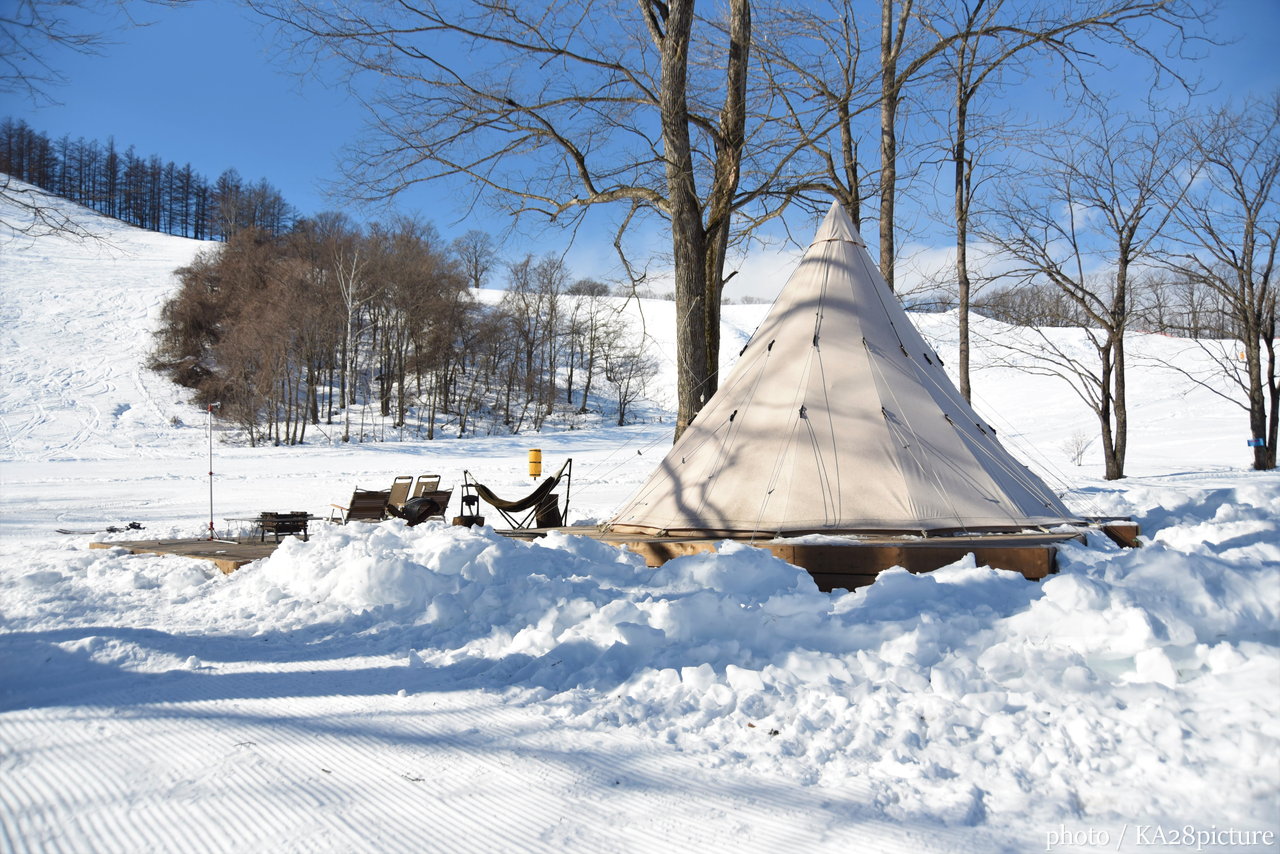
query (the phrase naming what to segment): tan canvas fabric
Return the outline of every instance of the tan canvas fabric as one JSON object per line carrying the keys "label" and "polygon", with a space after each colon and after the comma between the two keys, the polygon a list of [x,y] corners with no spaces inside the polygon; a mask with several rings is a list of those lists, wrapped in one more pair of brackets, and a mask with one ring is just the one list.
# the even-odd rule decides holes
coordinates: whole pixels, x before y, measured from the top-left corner
{"label": "tan canvas fabric", "polygon": [[963,399],[888,288],[843,209],[834,203],[803,259],[722,385],[648,480],[608,524],[616,531],[723,534],[959,530],[1012,530],[1063,523],[1073,516],[1038,477],[1015,460]]}

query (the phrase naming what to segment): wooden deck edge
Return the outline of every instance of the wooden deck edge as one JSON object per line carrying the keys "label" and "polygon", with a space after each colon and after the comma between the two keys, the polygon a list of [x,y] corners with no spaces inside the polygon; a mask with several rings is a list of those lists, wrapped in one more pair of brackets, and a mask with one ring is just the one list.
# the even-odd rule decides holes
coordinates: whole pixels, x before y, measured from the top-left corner
{"label": "wooden deck edge", "polygon": [[[973,554],[977,564],[1017,572],[1034,581],[1056,572],[1057,545],[1070,539],[1083,540],[1083,534],[1060,534],[1024,534],[916,539],[877,538],[873,540],[840,542],[789,542],[783,539],[750,543],[810,573],[821,590],[853,589],[872,583],[878,573],[897,565],[915,573],[934,571]],[[272,554],[276,544],[244,540],[232,543],[191,539],[99,542],[90,543],[92,549],[122,548],[134,554],[175,555],[210,561],[224,574]],[[627,549],[641,556],[647,565],[655,568],[674,558],[715,551],[723,539],[703,538],[660,538],[626,534],[614,535],[591,528],[563,528],[497,532],[520,540],[544,536],[551,530],[596,540]]]}
{"label": "wooden deck edge", "polygon": [[[756,544],[783,560],[810,573],[821,590],[853,589],[873,583],[878,573],[895,566],[900,566],[914,573],[926,573],[946,566],[973,554],[978,564],[1018,572],[1030,580],[1041,580],[1056,571],[1056,546],[1052,544],[1017,546],[931,545],[881,544],[824,545],[773,543]],[[712,551],[719,545],[717,541],[633,542],[614,543],[630,550],[644,558],[647,565],[656,567],[675,557]]]}
{"label": "wooden deck edge", "polygon": [[1142,547],[1140,524],[1129,518],[1098,518],[1087,520],[1115,543],[1123,548],[1138,548]]}
{"label": "wooden deck edge", "polygon": [[272,547],[266,554],[257,554],[262,549],[254,549],[253,554],[233,555],[230,549],[218,549],[217,544],[204,541],[117,541],[115,542],[93,542],[88,545],[92,549],[104,549],[121,548],[135,555],[149,554],[160,556],[177,556],[210,561],[224,574],[229,574],[253,561],[261,559],[274,550],[275,543],[265,544]]}
{"label": "wooden deck edge", "polygon": [[[933,571],[973,554],[978,564],[1016,572],[1031,580],[1040,580],[1057,571],[1056,558],[1058,544],[1069,540],[1084,541],[1083,534],[1062,534],[1001,535],[920,539],[878,538],[874,540],[839,543],[787,542],[783,539],[749,543],[811,573],[820,590],[851,589],[871,584],[879,572],[898,565],[916,574]],[[615,535],[595,529],[558,528],[497,533],[527,540],[545,535],[550,530],[586,537],[627,549],[641,556],[651,568],[678,557],[715,551],[723,539],[707,538],[664,538],[625,534]]]}

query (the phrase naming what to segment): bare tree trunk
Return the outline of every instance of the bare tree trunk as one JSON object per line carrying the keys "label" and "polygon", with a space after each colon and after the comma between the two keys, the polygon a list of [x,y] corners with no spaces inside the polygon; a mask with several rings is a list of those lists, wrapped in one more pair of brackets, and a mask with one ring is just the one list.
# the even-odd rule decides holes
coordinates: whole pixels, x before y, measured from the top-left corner
{"label": "bare tree trunk", "polygon": [[[1267,302],[1267,316],[1264,327],[1264,341],[1267,357],[1266,380],[1270,406],[1268,418],[1266,453],[1262,459],[1263,467],[1258,470],[1269,470],[1276,467],[1278,434],[1280,426],[1280,412],[1276,406],[1280,401],[1280,385],[1277,385],[1275,340],[1276,334],[1276,298],[1273,292]],[[1258,462],[1255,458],[1255,469]]]}
{"label": "bare tree trunk", "polygon": [[881,0],[881,37],[880,54],[881,58],[880,137],[880,199],[879,240],[880,270],[891,291],[894,287],[895,241],[894,226],[896,191],[896,168],[897,152],[896,119],[901,87],[897,72],[897,61],[900,54],[903,28],[912,8],[912,0],[902,0],[902,8],[899,21],[895,21],[893,0]]}
{"label": "bare tree trunk", "polygon": [[661,89],[659,103],[673,245],[677,325],[676,338],[678,361],[676,439],[683,433],[707,398],[708,383],[713,381],[707,346],[708,315],[707,250],[690,140],[687,94],[688,56],[694,13],[694,0],[674,0],[669,6],[665,32],[658,42],[661,54]]}
{"label": "bare tree trunk", "polygon": [[963,77],[957,76],[957,118],[954,154],[954,197],[956,226],[956,263],[959,335],[959,349],[958,362],[959,390],[965,401],[971,401],[970,366],[970,333],[969,329],[971,290],[967,260],[968,218],[969,212],[969,174],[966,153],[967,115],[967,102]]}
{"label": "bare tree trunk", "polygon": [[694,14],[694,0],[674,0],[667,8],[665,33],[653,29],[661,57],[661,89],[659,97],[669,214],[671,219],[677,320],[678,402],[675,438],[679,438],[717,386],[720,325],[720,303],[731,216],[737,191],[745,132],[745,100],[751,30],[749,0],[731,0],[725,100],[716,137],[713,185],[704,206],[695,182],[687,91],[689,50]]}
{"label": "bare tree trunk", "polygon": [[844,179],[848,192],[842,201],[855,229],[861,234],[862,222],[862,202],[857,141],[853,138],[852,111],[848,100],[842,99],[837,106],[840,123],[841,155]]}
{"label": "bare tree trunk", "polygon": [[[1251,435],[1255,440],[1266,437],[1268,433],[1267,401],[1263,385],[1262,345],[1256,324],[1250,324],[1250,328],[1244,339],[1244,344],[1248,376],[1248,392]],[[1252,467],[1256,470],[1265,470],[1271,467],[1267,465],[1270,447],[1255,445],[1253,449],[1254,462]]]}
{"label": "bare tree trunk", "polygon": [[[429,416],[427,432],[427,438],[433,441],[435,434],[435,426],[437,414],[437,395],[434,388],[429,396]],[[465,420],[465,413],[460,413],[460,422]]]}
{"label": "bare tree trunk", "polygon": [[354,324],[352,314],[348,310],[343,347],[344,357],[342,386],[346,391],[346,396],[343,400],[343,409],[344,415],[342,441],[346,443],[351,441],[351,422],[350,411],[356,400],[355,382],[356,378],[356,354],[354,338]]}
{"label": "bare tree trunk", "polygon": [[702,401],[709,399],[717,391],[721,326],[721,301],[724,284],[724,271],[731,228],[731,219],[739,184],[745,139],[747,87],[752,26],[750,0],[729,0],[729,45],[726,69],[726,95],[720,112],[712,186],[706,204],[706,241],[704,246],[705,330],[706,366],[709,373],[703,389]]}
{"label": "bare tree trunk", "polygon": [[307,386],[308,414],[310,420],[312,424],[319,424],[319,410],[318,395],[316,386],[317,372],[315,365],[309,361],[307,368],[307,376],[306,380]]}
{"label": "bare tree trunk", "polygon": [[1114,452],[1117,478],[1123,477],[1127,454],[1127,426],[1128,422],[1127,401],[1125,337],[1130,317],[1129,289],[1130,284],[1128,256],[1131,248],[1126,244],[1117,273],[1117,284],[1113,303],[1112,320],[1113,338],[1111,348],[1114,355],[1113,396],[1114,402],[1115,445]]}
{"label": "bare tree trunk", "polygon": [[585,414],[588,410],[588,402],[592,384],[593,376],[595,372],[595,352],[596,345],[594,331],[588,345],[588,349],[584,366],[585,378],[582,389],[581,400],[581,405],[578,411],[581,414]]}
{"label": "bare tree trunk", "polygon": [[359,351],[356,339],[358,311],[365,300],[360,293],[364,266],[358,250],[352,250],[348,259],[345,253],[340,253],[335,260],[335,275],[345,311],[345,324],[343,344],[342,387],[344,391],[343,405],[344,409],[344,418],[342,442],[350,442],[350,408],[356,401],[357,391],[356,387]]}

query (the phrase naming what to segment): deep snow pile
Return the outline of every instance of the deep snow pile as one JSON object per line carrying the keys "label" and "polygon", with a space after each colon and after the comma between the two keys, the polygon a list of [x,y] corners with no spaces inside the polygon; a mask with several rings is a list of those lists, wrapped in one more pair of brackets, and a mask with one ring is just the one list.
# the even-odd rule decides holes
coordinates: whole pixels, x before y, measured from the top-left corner
{"label": "deep snow pile", "polygon": [[893,816],[965,823],[1145,816],[1224,823],[1264,817],[1275,807],[1280,723],[1272,713],[1280,678],[1275,631],[1280,618],[1280,476],[1260,476],[1237,488],[1150,491],[1151,504],[1136,509],[1152,528],[1146,549],[1122,551],[1101,538],[1067,551],[1062,574],[1036,585],[1015,574],[962,562],[927,576],[888,570],[868,589],[833,596],[819,593],[806,573],[749,546],[726,545],[720,554],[681,558],[654,570],[612,548],[560,535],[529,546],[485,533],[445,528],[414,530],[390,521],[371,534],[327,530],[312,543],[291,542],[270,559],[209,594],[221,609],[242,611],[251,626],[345,623],[361,612],[414,649],[409,655],[429,666],[451,666],[477,685],[515,690],[524,701],[548,704],[571,726],[639,728],[683,749],[708,753],[716,764],[766,763],[808,784],[859,776],[875,781],[881,805]]}
{"label": "deep snow pile", "polygon": [[[480,530],[427,526],[322,527],[310,543],[290,539],[271,558],[226,577],[207,577],[190,563],[152,562],[135,571],[119,556],[71,551],[41,560],[45,568],[5,576],[5,619],[9,632],[79,624],[241,635],[297,633],[309,643],[343,641],[352,655],[403,655],[405,667],[448,671],[458,687],[505,692],[511,701],[542,707],[567,729],[635,729],[724,769],[770,769],[805,785],[837,785],[852,776],[872,784],[879,809],[899,820],[985,826],[1146,820],[1267,826],[1275,817],[1280,726],[1273,712],[1280,672],[1276,651],[1280,596],[1280,475],[1252,475],[1231,486],[1133,486],[1126,491],[1151,540],[1142,550],[1121,550],[1098,538],[1066,550],[1063,572],[1040,584],[966,561],[925,576],[888,570],[869,588],[845,594],[820,594],[805,573],[748,546],[726,545],[720,554],[680,558],[655,571],[617,549],[559,534],[529,545]],[[101,666],[161,671],[184,665],[153,652],[116,645],[74,651]],[[10,683],[5,705],[19,704],[39,686]],[[76,672],[31,674],[44,685],[79,678]]]}

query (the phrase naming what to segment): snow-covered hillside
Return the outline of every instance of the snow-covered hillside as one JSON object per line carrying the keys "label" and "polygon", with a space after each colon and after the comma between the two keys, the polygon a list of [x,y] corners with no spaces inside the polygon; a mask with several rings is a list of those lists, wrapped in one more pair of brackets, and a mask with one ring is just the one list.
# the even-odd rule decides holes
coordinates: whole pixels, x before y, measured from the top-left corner
{"label": "snow-covered hillside", "polygon": [[[172,418],[190,415],[180,404],[178,390],[144,368],[162,303],[173,290],[172,271],[189,262],[204,243],[140,230],[52,198],[48,202],[82,214],[92,225],[93,238],[63,240],[47,237],[36,240],[0,232],[0,374],[3,390],[0,435],[5,460],[80,459],[82,447],[90,457],[100,457],[112,445],[116,456],[131,456],[137,447],[169,445],[177,435],[169,428]],[[22,222],[23,212],[6,209],[0,215],[9,226]]]}
{"label": "snow-covered hillside", "polygon": [[[1158,364],[1199,358],[1183,341],[1136,335],[1130,480],[1102,482],[1095,451],[1077,468],[1064,445],[1094,426],[1066,383],[1006,367],[1017,330],[982,321],[978,408],[1081,512],[1135,514],[1148,542],[1125,552],[1097,538],[1065,552],[1062,573],[1040,584],[966,561],[922,577],[892,569],[855,594],[819,594],[805,573],[743,545],[650,570],[614,549],[563,535],[526,545],[477,528],[321,525],[309,542],[289,541],[271,558],[224,577],[202,562],[86,549],[90,538],[53,532],[140,521],[151,536],[198,535],[209,525],[208,441],[203,414],[141,366],[158,307],[198,243],[139,232],[83,213],[103,243],[0,237],[0,419],[0,851],[801,851],[1196,850],[1167,842],[1192,828],[1205,851],[1254,850],[1280,829],[1280,636],[1280,475],[1247,472],[1242,414]],[[215,521],[269,509],[324,510],[359,486],[386,486],[394,475],[437,471],[453,484],[470,468],[503,493],[526,490],[525,449],[539,446],[548,465],[574,457],[573,521],[605,519],[668,449],[670,422],[473,440],[256,449],[215,441]],[[747,305],[726,309],[725,352],[732,358],[765,309]],[[654,350],[669,354],[670,302],[637,305]],[[953,316],[915,318],[949,364],[956,360]],[[1084,346],[1078,330],[1049,330],[1063,346]],[[654,395],[655,413],[672,399],[669,373]]]}

